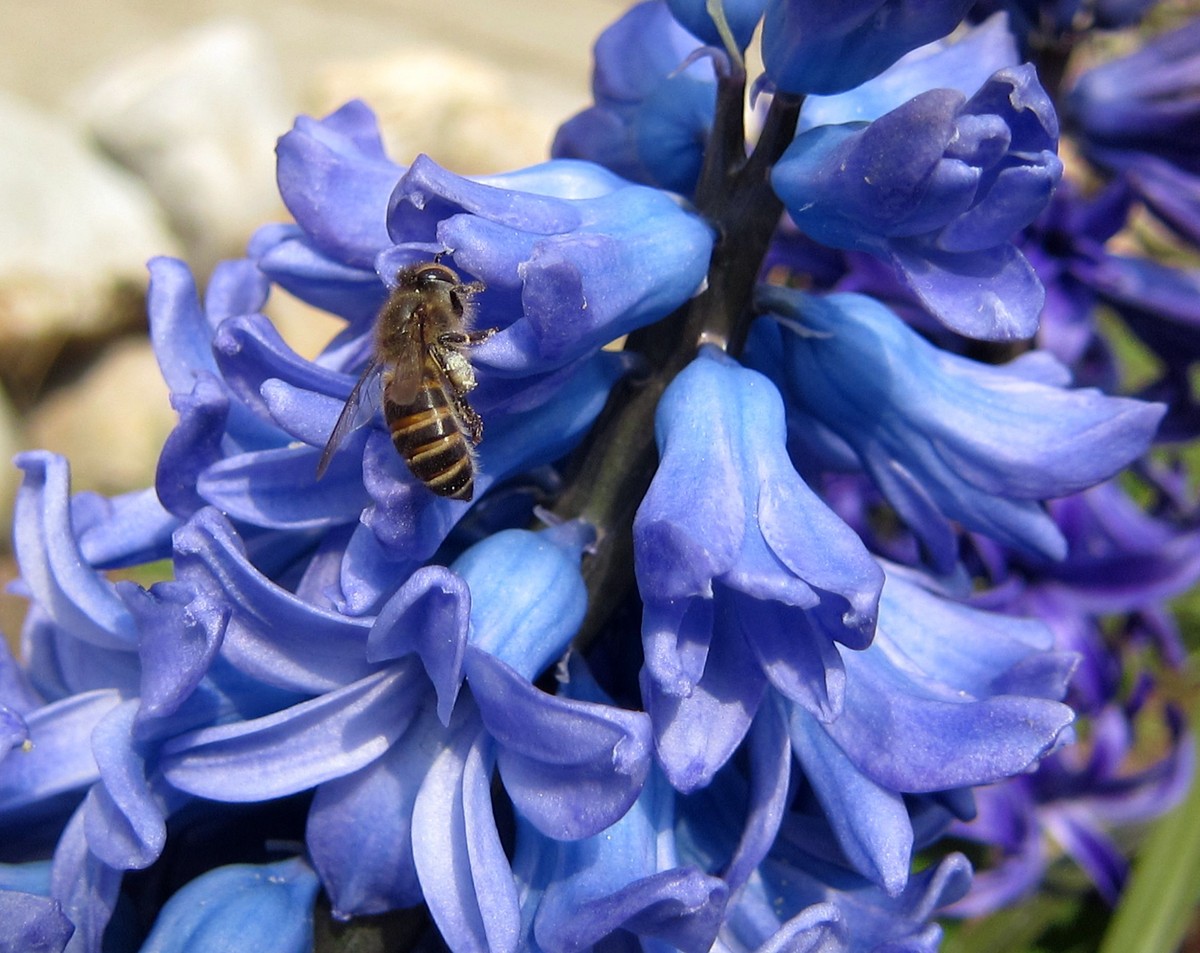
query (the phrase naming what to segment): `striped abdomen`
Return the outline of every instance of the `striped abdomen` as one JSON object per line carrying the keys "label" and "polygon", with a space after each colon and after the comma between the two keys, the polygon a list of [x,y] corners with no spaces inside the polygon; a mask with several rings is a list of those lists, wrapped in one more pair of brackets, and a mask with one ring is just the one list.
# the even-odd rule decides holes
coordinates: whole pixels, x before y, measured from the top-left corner
{"label": "striped abdomen", "polygon": [[395,447],[415,477],[436,494],[450,498],[468,501],[472,499],[474,487],[474,466],[470,447],[455,410],[432,368],[427,367],[427,374],[411,404],[400,405],[384,397],[384,413]]}

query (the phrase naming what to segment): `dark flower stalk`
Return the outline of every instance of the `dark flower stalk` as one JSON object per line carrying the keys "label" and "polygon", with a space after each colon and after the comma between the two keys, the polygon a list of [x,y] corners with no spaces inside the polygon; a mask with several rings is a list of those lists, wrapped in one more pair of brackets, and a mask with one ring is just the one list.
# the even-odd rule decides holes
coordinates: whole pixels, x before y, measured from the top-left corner
{"label": "dark flower stalk", "polygon": [[607,407],[567,467],[566,484],[552,511],[560,519],[583,518],[598,529],[598,540],[582,567],[589,591],[589,612],[574,643],[584,650],[633,583],[632,518],[651,480],[657,456],[654,446],[654,412],[667,385],[692,360],[701,344],[714,344],[732,355],[739,355],[750,329],[753,287],[784,207],[770,186],[770,171],[793,137],[803,99],[784,92],[773,99],[758,140],[747,154],[744,118],[746,85],[745,71],[731,64],[718,73],[715,115],[694,197],[695,206],[717,235],[704,291],[661,321],[632,333],[624,349],[642,358],[633,373],[614,388]]}

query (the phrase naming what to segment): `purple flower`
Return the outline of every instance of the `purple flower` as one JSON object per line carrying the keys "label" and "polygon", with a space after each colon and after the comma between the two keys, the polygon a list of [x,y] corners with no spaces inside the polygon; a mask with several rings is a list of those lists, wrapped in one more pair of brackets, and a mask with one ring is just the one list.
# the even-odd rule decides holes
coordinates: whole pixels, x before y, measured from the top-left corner
{"label": "purple flower", "polygon": [[1010,239],[1042,211],[1063,170],[1055,152],[1058,130],[1053,108],[1029,66],[997,71],[970,99],[953,90],[937,89],[923,93],[871,123],[822,126],[798,135],[772,173],[772,184],[800,229],[821,243],[868,252],[892,264],[925,307],[951,329],[971,337],[1002,340],[1032,336],[1044,297],[1042,286]]}
{"label": "purple flower", "polygon": [[1072,493],[1108,478],[1146,450],[1164,407],[1063,386],[1068,375],[1047,353],[1032,353],[1001,367],[980,364],[933,347],[877,302],[860,295],[838,294],[820,297],[765,286],[760,292],[759,308],[800,323],[802,334],[762,325],[759,331],[783,352],[787,387],[806,412],[842,439],[926,548],[934,566],[944,573],[953,566],[957,547],[950,519],[1023,550],[1054,559],[1066,554],[1062,535],[1038,501]]}
{"label": "purple flower", "polygon": [[1100,166],[1123,174],[1155,213],[1192,242],[1200,241],[1200,112],[1194,92],[1195,77],[1200,65],[1200,22],[1192,20],[1172,32],[1158,36],[1131,55],[1102,64],[1082,74],[1065,100],[1065,116],[1079,135],[1086,155]]}
{"label": "purple flower", "polygon": [[769,380],[711,349],[705,351],[671,383],[658,408],[655,428],[662,461],[634,522],[635,566],[643,603],[644,697],[655,726],[659,756],[673,785],[688,792],[707,782],[742,739],[768,682],[817,712],[837,711],[843,679],[833,641],[861,648],[870,641],[882,575],[856,535],[805,485],[786,457],[782,401]]}
{"label": "purple flower", "polygon": [[1073,655],[1053,652],[1050,632],[1037,622],[972,609],[931,591],[920,577],[891,566],[884,589],[875,641],[863,651],[838,650],[845,668],[845,699],[836,716],[819,720],[794,702],[787,706],[792,748],[849,864],[863,876],[894,893],[902,889],[908,876],[914,842],[913,826],[901,794],[936,792],[990,783],[1027,769],[1058,742],[1074,715],[1060,700],[1077,659]]}
{"label": "purple flower", "polygon": [[[590,159],[631,181],[658,186],[690,196],[694,190],[715,106],[716,84],[711,64],[704,60],[682,68],[702,42],[680,25],[662,0],[638,3],[600,35],[595,45],[592,87],[595,104],[561,125],[551,150],[556,158]],[[700,9],[699,15],[708,21],[707,13]]]}
{"label": "purple flower", "polygon": [[763,35],[763,54],[767,75],[778,88],[795,93],[833,94],[853,88],[879,74],[907,52],[950,33],[961,20],[971,4],[965,0],[856,0],[832,5],[811,0],[771,0],[766,5]]}
{"label": "purple flower", "polygon": [[1112,833],[1115,828],[1150,820],[1171,808],[1185,796],[1195,774],[1195,743],[1178,712],[1168,710],[1169,750],[1159,761],[1139,770],[1131,770],[1134,728],[1132,714],[1113,704],[1093,719],[1090,755],[1073,748],[1053,753],[1033,775],[1015,778],[977,792],[978,818],[954,825],[954,834],[991,847],[994,860],[978,874],[969,894],[951,909],[957,916],[977,916],[1003,909],[1027,896],[1040,885],[1051,860],[1050,840],[1080,865],[1108,903],[1117,903],[1130,865]]}

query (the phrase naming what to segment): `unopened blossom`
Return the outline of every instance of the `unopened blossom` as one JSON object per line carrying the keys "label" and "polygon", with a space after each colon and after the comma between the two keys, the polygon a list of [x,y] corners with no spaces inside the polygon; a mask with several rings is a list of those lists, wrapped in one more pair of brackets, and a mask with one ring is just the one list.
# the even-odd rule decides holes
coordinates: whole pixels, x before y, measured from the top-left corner
{"label": "unopened blossom", "polygon": [[951,329],[971,337],[1001,340],[1031,336],[1045,296],[1041,284],[1011,239],[1043,209],[1063,171],[1056,151],[1058,128],[1054,110],[1030,65],[999,70],[969,98],[951,89],[932,89],[871,122],[820,126],[798,135],[772,173],[772,185],[801,231],[825,245],[867,252],[891,264],[928,310]]}
{"label": "unopened blossom", "polygon": [[768,77],[777,87],[788,92],[830,94],[849,90],[877,75],[909,51],[950,33],[963,17],[971,4],[965,0],[858,0],[832,5],[814,0],[769,0],[766,6],[763,34],[763,54]]}
{"label": "unopened blossom", "polygon": [[711,62],[704,60],[689,64],[687,59],[700,48],[702,41],[678,22],[664,0],[651,0],[635,5],[603,33],[596,41],[592,83],[594,104],[565,122],[558,130],[551,150],[554,157],[589,159],[634,182],[658,186],[687,195],[693,194],[715,106],[716,84]]}
{"label": "unopened blossom", "polygon": [[232,948],[251,948],[268,953],[299,953],[311,949],[313,906],[320,883],[309,867],[299,858],[261,866],[235,865],[214,869],[193,880],[168,900],[141,949],[145,953],[215,953]]}

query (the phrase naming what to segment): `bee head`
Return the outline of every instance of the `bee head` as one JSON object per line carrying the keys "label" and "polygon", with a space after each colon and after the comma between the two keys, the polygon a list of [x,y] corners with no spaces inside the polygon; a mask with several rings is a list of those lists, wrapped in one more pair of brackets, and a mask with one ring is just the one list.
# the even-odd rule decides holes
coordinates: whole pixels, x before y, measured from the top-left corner
{"label": "bee head", "polygon": [[453,270],[437,261],[419,264],[403,269],[397,275],[397,286],[401,288],[409,288],[422,291],[443,290],[448,286],[452,288],[461,284],[460,278]]}

